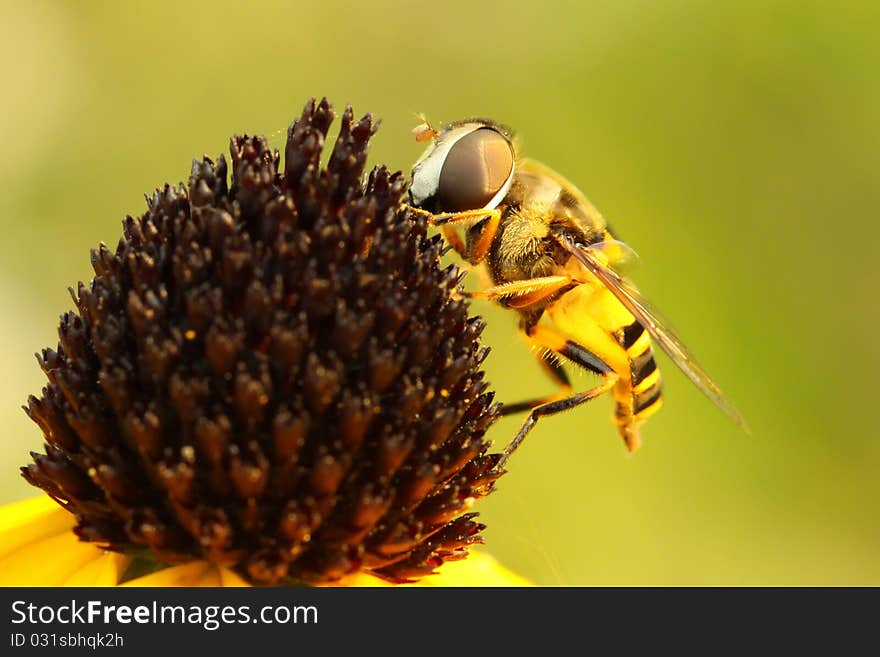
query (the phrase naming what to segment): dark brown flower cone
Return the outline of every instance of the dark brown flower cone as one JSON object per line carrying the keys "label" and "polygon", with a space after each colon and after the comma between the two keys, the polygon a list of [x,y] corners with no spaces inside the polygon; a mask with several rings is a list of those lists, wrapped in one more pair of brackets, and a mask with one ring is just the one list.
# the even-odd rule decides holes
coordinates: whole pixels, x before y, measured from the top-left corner
{"label": "dark brown flower cone", "polygon": [[95,279],[73,293],[76,309],[62,316],[57,350],[46,349],[37,357],[49,380],[40,397],[30,397],[26,411],[45,433],[45,454],[36,453],[22,474],[76,516],[79,537],[119,551],[147,551],[167,564],[202,559],[234,567],[256,583],[327,582],[361,570],[399,581],[423,576],[445,561],[463,557],[482,529],[468,510],[474,500],[489,493],[500,472],[483,436],[498,412],[479,367],[487,352],[477,343],[482,326],[451,293],[460,278],[455,268],[440,268],[441,241],[427,238],[425,221],[402,205],[406,178],[379,166],[363,181],[367,147],[376,127],[369,115],[356,122],[349,107],[343,115],[340,133],[325,168],[318,162],[334,115],[326,100],[309,104],[289,129],[284,168],[263,137],[235,136],[231,141],[231,186],[226,159],[194,161],[188,185],[156,190],[141,218],[128,217],[115,253],[103,245],[91,253]]}

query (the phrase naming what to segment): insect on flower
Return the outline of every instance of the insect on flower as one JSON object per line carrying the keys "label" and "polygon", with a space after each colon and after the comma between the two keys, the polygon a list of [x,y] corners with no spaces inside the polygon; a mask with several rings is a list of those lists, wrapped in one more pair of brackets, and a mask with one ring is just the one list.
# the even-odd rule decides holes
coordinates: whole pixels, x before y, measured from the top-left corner
{"label": "insect on flower", "polygon": [[[603,217],[577,187],[540,162],[519,158],[511,130],[488,119],[469,119],[434,128],[426,120],[412,131],[417,141],[430,142],[413,168],[409,202],[441,229],[450,246],[472,265],[479,265],[486,287],[467,296],[489,299],[518,312],[520,329],[539,350],[541,366],[560,387],[556,394],[503,407],[504,414],[531,410],[527,418],[504,452],[503,464],[541,417],[570,409],[609,391],[615,402],[614,422],[630,452],[640,445],[639,426],[662,406],[662,379],[653,354],[652,341],[659,345],[688,378],[742,429],[748,431],[742,416],[670,328],[668,323],[625,277],[627,268],[636,258],[633,249],[615,238]],[[558,356],[602,377],[601,383],[585,391],[574,393]],[[464,238],[455,228],[465,227]]]}

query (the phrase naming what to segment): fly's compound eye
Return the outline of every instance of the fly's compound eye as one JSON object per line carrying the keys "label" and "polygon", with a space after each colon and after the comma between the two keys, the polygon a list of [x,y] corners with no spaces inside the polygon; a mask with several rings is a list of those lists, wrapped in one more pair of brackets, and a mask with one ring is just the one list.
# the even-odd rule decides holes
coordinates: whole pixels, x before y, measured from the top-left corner
{"label": "fly's compound eye", "polygon": [[511,144],[503,135],[491,128],[480,128],[459,139],[449,151],[441,169],[437,193],[439,206],[446,212],[457,212],[484,208],[502,190],[510,177],[514,162],[514,156]]}

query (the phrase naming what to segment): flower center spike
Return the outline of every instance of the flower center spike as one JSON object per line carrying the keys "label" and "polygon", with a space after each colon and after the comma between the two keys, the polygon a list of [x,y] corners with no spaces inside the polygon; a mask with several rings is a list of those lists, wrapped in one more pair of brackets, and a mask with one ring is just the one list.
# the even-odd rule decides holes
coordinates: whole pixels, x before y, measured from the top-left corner
{"label": "flower center spike", "polygon": [[362,570],[399,582],[427,575],[444,561],[462,558],[484,528],[469,510],[474,500],[488,494],[501,473],[483,435],[498,413],[479,366],[487,354],[478,341],[483,326],[452,293],[459,279],[458,270],[440,267],[441,241],[427,237],[424,219],[403,206],[406,178],[379,166],[363,177],[368,146],[376,128],[369,114],[357,122],[347,108],[326,167],[319,164],[334,113],[326,100],[310,103],[289,129],[283,162],[262,137],[235,136],[231,141],[231,159],[194,161],[188,184],[155,191],[143,216],[126,218],[116,250],[102,246],[91,253],[95,277],[74,292],[75,309],[61,317],[58,348],[44,350],[38,359],[49,381],[39,397],[30,396],[26,410],[42,430],[47,444],[22,474],[76,516],[76,534],[83,540],[164,563],[206,560],[234,568],[254,583],[329,582]]}

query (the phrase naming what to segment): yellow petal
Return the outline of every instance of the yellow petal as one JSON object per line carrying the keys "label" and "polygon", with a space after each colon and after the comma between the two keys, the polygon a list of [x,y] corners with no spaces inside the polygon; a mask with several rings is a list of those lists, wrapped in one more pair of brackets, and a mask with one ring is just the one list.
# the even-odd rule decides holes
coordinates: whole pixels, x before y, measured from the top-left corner
{"label": "yellow petal", "polygon": [[531,586],[530,582],[502,566],[496,559],[482,552],[472,551],[467,558],[457,561],[444,563],[438,570],[436,574],[427,576],[418,581],[415,585],[424,586],[465,587],[471,586],[488,587],[516,587]]}
{"label": "yellow petal", "polygon": [[[0,586],[111,586],[116,584],[131,560],[126,556],[104,551],[92,544],[81,542],[71,531],[75,523],[73,516],[61,508],[48,495],[0,506]],[[503,567],[493,557],[473,550],[466,559],[446,563],[439,567],[435,574],[426,576],[409,586],[530,586],[528,581]],[[250,586],[242,577],[230,569],[201,561],[170,567],[127,582],[123,586]],[[393,586],[389,582],[364,573],[350,576],[338,582],[333,586]]]}
{"label": "yellow petal", "polygon": [[221,568],[213,564],[203,561],[196,561],[171,567],[125,582],[122,586],[141,587],[217,587],[222,585]]}
{"label": "yellow petal", "polygon": [[[440,566],[434,574],[428,575],[413,583],[402,586],[469,587],[496,587],[531,586],[530,582],[506,569],[492,557],[482,552],[471,551],[467,558],[457,561],[447,562]],[[381,587],[394,585],[375,576],[361,573],[353,575],[333,584],[335,586]]]}
{"label": "yellow petal", "polygon": [[11,503],[0,507],[0,558],[1,558],[36,540],[70,532],[75,523],[74,517],[59,506],[56,502],[46,495]]}
{"label": "yellow petal", "polygon": [[250,587],[251,585],[239,575],[235,572],[227,568],[222,567],[219,569],[221,580],[221,586],[226,587]]}
{"label": "yellow petal", "polygon": [[92,563],[104,557],[104,552],[91,544],[80,542],[72,532],[68,531],[61,534],[33,541],[8,554],[0,559],[0,586],[60,586],[73,577],[83,568],[90,567]]}
{"label": "yellow petal", "polygon": [[0,586],[59,586],[69,582],[78,585],[112,585],[116,583],[120,569],[124,567],[124,558],[107,554],[96,546],[79,541],[71,531],[75,522],[73,516],[61,508],[48,496],[44,495],[0,507]]}
{"label": "yellow petal", "polygon": [[130,558],[123,554],[106,551],[99,558],[86,564],[63,582],[63,586],[92,587],[106,587],[117,586],[121,577],[130,563]]}

